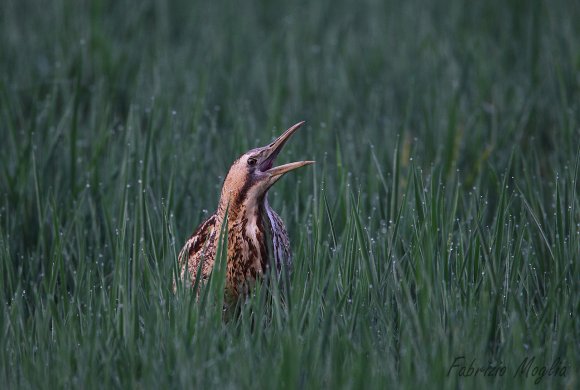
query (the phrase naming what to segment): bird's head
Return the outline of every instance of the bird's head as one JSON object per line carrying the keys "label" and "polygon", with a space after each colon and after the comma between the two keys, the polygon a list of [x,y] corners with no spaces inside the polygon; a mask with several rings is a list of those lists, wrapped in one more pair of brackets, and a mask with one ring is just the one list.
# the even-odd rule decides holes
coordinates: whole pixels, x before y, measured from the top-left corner
{"label": "bird's head", "polygon": [[245,153],[234,162],[225,179],[222,191],[221,201],[230,203],[230,205],[246,203],[251,206],[256,205],[262,200],[270,187],[281,177],[286,173],[297,168],[314,163],[314,161],[302,161],[290,163],[278,166],[274,166],[275,159],[287,141],[305,122],[302,121],[292,126],[276,139],[268,145],[251,150]]}

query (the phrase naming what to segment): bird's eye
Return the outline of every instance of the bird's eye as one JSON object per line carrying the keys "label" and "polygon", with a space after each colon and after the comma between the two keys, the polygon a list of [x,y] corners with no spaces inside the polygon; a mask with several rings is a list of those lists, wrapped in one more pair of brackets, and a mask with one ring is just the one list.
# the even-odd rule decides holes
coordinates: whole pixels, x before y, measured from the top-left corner
{"label": "bird's eye", "polygon": [[258,161],[254,158],[248,158],[247,163],[250,166],[255,166],[257,162]]}

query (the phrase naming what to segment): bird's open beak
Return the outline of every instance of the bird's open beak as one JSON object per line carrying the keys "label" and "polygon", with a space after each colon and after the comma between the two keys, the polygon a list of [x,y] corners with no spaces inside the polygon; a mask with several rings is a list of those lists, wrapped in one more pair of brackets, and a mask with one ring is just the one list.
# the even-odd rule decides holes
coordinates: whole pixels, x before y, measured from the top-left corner
{"label": "bird's open beak", "polygon": [[275,167],[273,167],[274,161],[286,142],[305,122],[302,121],[292,126],[270,144],[267,147],[268,154],[265,160],[260,165],[260,170],[272,176],[280,176],[292,170],[314,163],[314,161],[302,161],[290,163]]}

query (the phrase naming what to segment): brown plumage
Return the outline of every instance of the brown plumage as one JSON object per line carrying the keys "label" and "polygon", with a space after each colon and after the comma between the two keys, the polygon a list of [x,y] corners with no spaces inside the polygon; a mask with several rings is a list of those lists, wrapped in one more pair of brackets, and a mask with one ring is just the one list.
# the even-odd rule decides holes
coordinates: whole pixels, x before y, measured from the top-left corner
{"label": "brown plumage", "polygon": [[267,200],[267,191],[278,179],[291,170],[313,163],[313,161],[301,161],[273,167],[274,160],[286,142],[305,122],[300,122],[287,130],[279,137],[267,146],[250,150],[238,158],[233,164],[225,178],[217,211],[199,226],[185,244],[179,255],[179,277],[188,287],[192,287],[200,270],[199,281],[202,289],[213,269],[221,228],[227,212],[227,228],[228,232],[225,294],[228,301],[233,301],[241,294],[247,293],[255,280],[261,278],[274,261],[278,274],[284,266],[291,267],[291,251],[288,235],[283,221],[270,207]]}

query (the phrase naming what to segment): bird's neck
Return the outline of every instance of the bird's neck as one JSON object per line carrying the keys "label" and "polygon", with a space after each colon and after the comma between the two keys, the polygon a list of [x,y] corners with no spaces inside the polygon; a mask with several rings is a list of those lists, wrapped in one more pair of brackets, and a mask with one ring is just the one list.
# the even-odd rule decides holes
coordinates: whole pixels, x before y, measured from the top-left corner
{"label": "bird's neck", "polygon": [[226,213],[228,217],[228,224],[231,229],[231,224],[237,220],[244,219],[252,219],[255,217],[260,218],[262,213],[266,212],[270,208],[267,199],[267,192],[258,195],[252,193],[252,191],[245,191],[243,190],[239,192],[230,192],[222,191],[218,207],[216,214],[220,223],[225,219]]}
{"label": "bird's neck", "polygon": [[246,286],[266,271],[268,260],[268,237],[270,233],[268,226],[269,219],[265,216],[269,207],[265,195],[254,200],[247,198],[240,202],[233,201],[220,203],[217,214],[220,227],[227,223],[228,236],[227,274],[233,282],[232,288],[239,293],[240,286]]}
{"label": "bird's neck", "polygon": [[264,201],[253,203],[253,202],[238,204],[231,204],[228,206],[227,204],[223,207],[218,208],[217,214],[217,218],[220,223],[224,221],[227,215],[229,229],[235,226],[235,222],[242,220],[251,221],[258,220],[266,213],[269,208],[268,201],[264,198]]}

